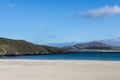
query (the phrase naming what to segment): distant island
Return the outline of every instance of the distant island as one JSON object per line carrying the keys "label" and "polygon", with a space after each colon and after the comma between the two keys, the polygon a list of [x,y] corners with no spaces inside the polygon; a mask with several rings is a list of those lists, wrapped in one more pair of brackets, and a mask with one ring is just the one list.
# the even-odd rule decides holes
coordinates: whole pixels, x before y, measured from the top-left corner
{"label": "distant island", "polygon": [[16,40],[4,38],[0,38],[0,56],[5,56],[20,55],[31,55],[44,54],[59,53],[66,53],[69,51],[67,50],[62,48],[58,48],[49,46],[39,45],[35,44],[22,40]]}
{"label": "distant island", "polygon": [[77,44],[73,46],[67,46],[63,48],[66,49],[72,52],[120,52],[120,47],[107,44],[100,42],[91,42],[89,43]]}

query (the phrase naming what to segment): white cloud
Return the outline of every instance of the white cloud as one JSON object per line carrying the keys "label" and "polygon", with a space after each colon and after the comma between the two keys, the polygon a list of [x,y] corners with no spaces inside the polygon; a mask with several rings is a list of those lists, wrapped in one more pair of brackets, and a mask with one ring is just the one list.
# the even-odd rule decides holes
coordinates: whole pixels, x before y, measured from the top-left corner
{"label": "white cloud", "polygon": [[11,4],[9,5],[11,8],[15,8],[17,6],[15,4]]}
{"label": "white cloud", "polygon": [[52,35],[48,36],[48,38],[56,38],[56,36],[55,35]]}
{"label": "white cloud", "polygon": [[7,0],[0,0],[0,3],[2,7],[15,8],[16,6],[17,5],[12,2]]}
{"label": "white cloud", "polygon": [[107,5],[101,8],[94,9],[81,12],[78,13],[78,16],[82,16],[90,18],[97,18],[110,16],[120,14],[120,6],[117,5],[113,6],[109,6]]}
{"label": "white cloud", "polygon": [[8,2],[8,6],[11,8],[15,8],[16,6],[16,5],[10,2]]}

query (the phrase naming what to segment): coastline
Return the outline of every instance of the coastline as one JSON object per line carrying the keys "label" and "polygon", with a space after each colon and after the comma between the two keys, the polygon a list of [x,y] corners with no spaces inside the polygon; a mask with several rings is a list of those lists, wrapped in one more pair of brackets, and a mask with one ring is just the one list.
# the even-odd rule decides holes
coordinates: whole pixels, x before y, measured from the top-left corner
{"label": "coastline", "polygon": [[85,80],[120,80],[120,75],[119,77],[120,71],[120,61],[100,61],[82,60],[29,60],[15,59],[11,60],[7,59],[1,59],[0,62],[0,79],[3,80],[82,80],[80,79]]}

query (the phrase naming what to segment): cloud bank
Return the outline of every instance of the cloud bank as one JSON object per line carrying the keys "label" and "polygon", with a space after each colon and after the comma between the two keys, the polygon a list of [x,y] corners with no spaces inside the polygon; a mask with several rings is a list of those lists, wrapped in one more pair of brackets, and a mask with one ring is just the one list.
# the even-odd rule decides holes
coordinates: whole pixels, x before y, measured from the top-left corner
{"label": "cloud bank", "polygon": [[110,6],[106,5],[106,6],[99,8],[85,11],[81,12],[78,13],[78,16],[81,16],[89,18],[98,18],[110,16],[116,15],[120,14],[120,6],[116,5],[114,6]]}

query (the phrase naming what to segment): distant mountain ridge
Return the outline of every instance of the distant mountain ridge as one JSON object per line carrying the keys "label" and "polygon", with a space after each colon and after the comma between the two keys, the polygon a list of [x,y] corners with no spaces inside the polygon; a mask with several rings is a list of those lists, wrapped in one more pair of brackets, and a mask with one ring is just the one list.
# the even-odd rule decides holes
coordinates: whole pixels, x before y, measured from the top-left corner
{"label": "distant mountain ridge", "polygon": [[41,54],[45,54],[60,53],[64,53],[69,52],[67,50],[60,48],[53,47],[41,45],[34,44],[23,40],[16,40],[4,38],[0,38],[0,56],[15,55],[28,55]]}
{"label": "distant mountain ridge", "polygon": [[106,39],[99,41],[101,42],[112,45],[116,46],[120,46],[120,37],[116,38]]}
{"label": "distant mountain ridge", "polygon": [[57,43],[50,43],[45,45],[56,47],[62,47],[60,48],[67,46],[72,46],[78,43],[79,42],[76,42],[72,41],[74,42],[69,42]]}
{"label": "distant mountain ridge", "polygon": [[77,44],[73,46],[71,46],[63,47],[66,49],[70,51],[77,52],[120,52],[120,47],[109,45],[104,43],[98,42],[89,42],[91,43]]}
{"label": "distant mountain ridge", "polygon": [[112,38],[100,40],[90,41],[82,42],[78,42],[72,41],[74,42],[70,42],[56,43],[51,43],[45,45],[56,47],[62,47],[60,48],[67,46],[72,46],[78,44],[92,42],[99,42],[111,45],[115,46],[119,46],[120,48],[120,37],[116,37],[118,38]]}

